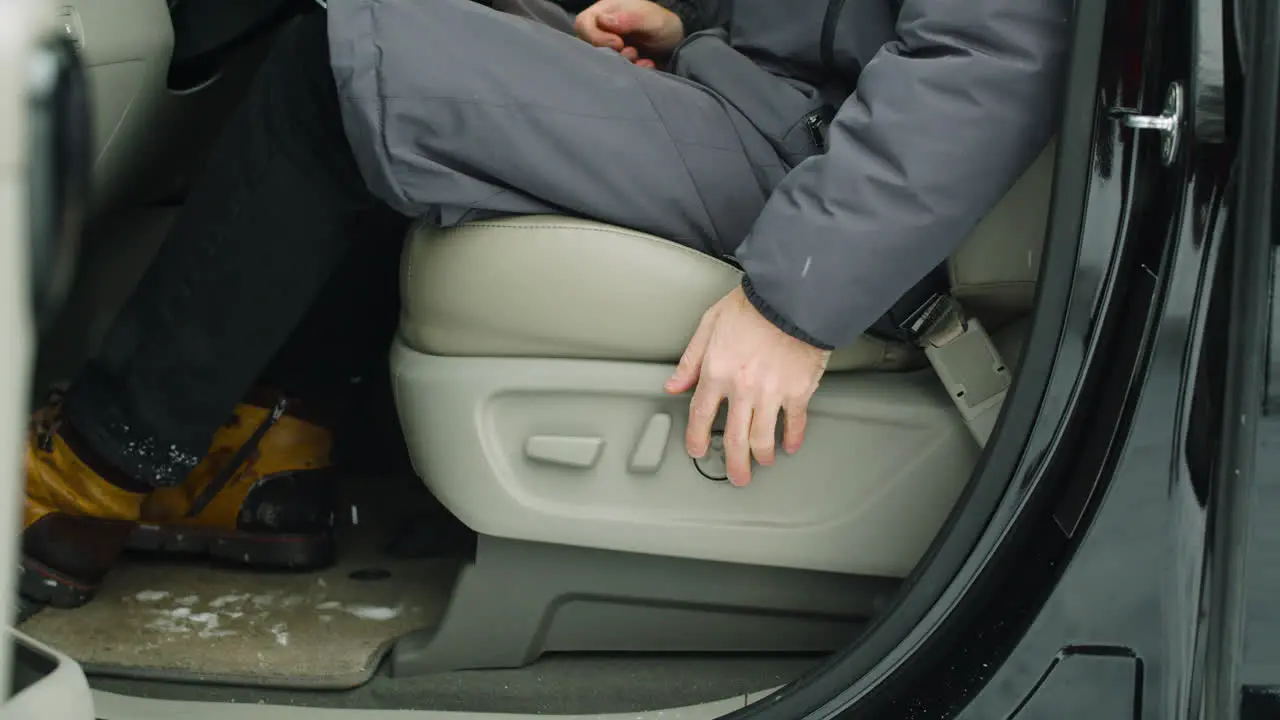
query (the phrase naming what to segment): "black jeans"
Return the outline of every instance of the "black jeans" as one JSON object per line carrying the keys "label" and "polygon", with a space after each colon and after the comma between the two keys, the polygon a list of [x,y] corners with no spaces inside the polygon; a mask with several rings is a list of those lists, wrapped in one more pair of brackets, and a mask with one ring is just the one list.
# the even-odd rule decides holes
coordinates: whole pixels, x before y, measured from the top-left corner
{"label": "black jeans", "polygon": [[65,419],[101,458],[145,486],[160,487],[179,483],[207,452],[212,435],[253,385],[262,384],[308,400],[341,391],[354,377],[384,370],[386,354],[398,314],[397,264],[408,221],[369,195],[345,139],[329,62],[325,16],[317,11],[295,19],[281,33],[242,104],[230,120],[160,252],[109,331],[99,352],[74,380],[65,400]]}

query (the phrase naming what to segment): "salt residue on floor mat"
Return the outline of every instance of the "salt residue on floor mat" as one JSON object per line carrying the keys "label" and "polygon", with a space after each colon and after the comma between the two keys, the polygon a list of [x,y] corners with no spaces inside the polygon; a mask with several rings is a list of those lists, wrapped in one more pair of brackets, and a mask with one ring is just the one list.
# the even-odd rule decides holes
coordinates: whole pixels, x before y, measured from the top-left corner
{"label": "salt residue on floor mat", "polygon": [[369,678],[388,642],[412,630],[434,626],[443,612],[452,576],[450,567],[428,561],[378,562],[391,576],[373,581],[353,580],[347,575],[366,564],[352,561],[317,574],[254,573],[196,565],[132,563],[115,570],[94,602],[76,611],[44,611],[25,624],[23,630],[94,669],[114,674],[161,676],[191,681],[280,683],[308,687],[351,687]]}

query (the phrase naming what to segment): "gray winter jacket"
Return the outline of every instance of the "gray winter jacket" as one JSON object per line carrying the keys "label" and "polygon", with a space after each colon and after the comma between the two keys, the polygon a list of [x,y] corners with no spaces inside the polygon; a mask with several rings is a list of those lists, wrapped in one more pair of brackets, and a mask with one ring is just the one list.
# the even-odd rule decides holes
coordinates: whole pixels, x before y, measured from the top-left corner
{"label": "gray winter jacket", "polygon": [[[822,348],[848,344],[949,255],[1026,169],[1056,131],[1072,0],[681,0],[695,3],[704,32],[693,32],[674,53],[668,69],[715,91],[761,132],[788,169],[753,223],[746,217],[729,237],[746,239],[732,251],[746,272],[743,287],[756,307],[786,332]],[[422,62],[419,44],[439,51],[488,46],[480,36],[463,43],[466,27],[443,34],[423,8],[436,3],[455,23],[480,10],[469,4],[427,0],[329,1],[332,58],[349,136],[371,191],[408,215],[434,203],[453,209],[475,207],[476,198],[508,197],[507,209],[520,206],[520,195],[495,193],[492,184],[454,172],[456,165],[480,168],[498,160],[477,152],[420,157],[428,109],[440,135],[468,117],[466,99],[492,91],[472,76],[455,78],[443,64]],[[610,102],[655,110],[629,83],[619,83]],[[543,87],[552,104],[572,96],[565,83]],[[489,133],[511,130],[499,120],[522,116],[505,113],[486,122]],[[592,118],[589,103],[577,109],[580,126]],[[507,65],[474,66],[481,77]],[[773,160],[768,147],[752,138],[761,156]],[[532,211],[546,211],[541,197]],[[531,40],[527,52],[541,52]]]}
{"label": "gray winter jacket", "polygon": [[[827,349],[848,344],[951,253],[1020,176],[1055,133],[1059,118],[1073,0],[698,0],[706,26],[726,28],[728,45],[763,67],[839,107],[825,136],[826,150],[801,161],[777,187],[736,256],[746,272],[743,286],[755,306],[786,331]],[[698,75],[698,69],[681,68],[677,57],[675,72]]]}

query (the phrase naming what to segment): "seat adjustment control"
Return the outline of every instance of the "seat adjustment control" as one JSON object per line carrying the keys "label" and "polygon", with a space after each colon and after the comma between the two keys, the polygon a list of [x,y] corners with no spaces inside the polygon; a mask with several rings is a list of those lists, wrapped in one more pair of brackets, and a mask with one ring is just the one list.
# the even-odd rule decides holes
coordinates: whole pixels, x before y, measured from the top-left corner
{"label": "seat adjustment control", "polygon": [[708,452],[701,458],[693,459],[693,463],[697,471],[708,479],[719,482],[727,481],[727,464],[725,455],[723,431],[719,430],[713,430],[710,437]]}
{"label": "seat adjustment control", "polygon": [[542,435],[528,437],[523,451],[528,459],[545,463],[567,467],[586,469],[592,468],[597,464],[605,444],[603,438],[595,437]]}
{"label": "seat adjustment control", "polygon": [[631,456],[628,466],[629,473],[638,474],[655,474],[659,469],[665,456],[673,421],[671,415],[666,413],[656,413],[649,419]]}

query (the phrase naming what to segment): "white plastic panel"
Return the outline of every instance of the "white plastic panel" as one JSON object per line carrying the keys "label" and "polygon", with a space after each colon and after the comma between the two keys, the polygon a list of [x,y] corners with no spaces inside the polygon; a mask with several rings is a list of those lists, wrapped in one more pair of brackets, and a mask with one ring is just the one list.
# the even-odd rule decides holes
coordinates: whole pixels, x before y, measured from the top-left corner
{"label": "white plastic panel", "polygon": [[94,171],[95,205],[106,203],[117,197],[110,181],[127,177],[133,149],[147,140],[147,133],[157,130],[150,118],[154,117],[165,94],[166,77],[173,46],[173,34],[165,0],[53,0],[58,25],[75,38],[87,70],[94,116],[93,135],[96,160]]}
{"label": "white plastic panel", "polygon": [[[703,477],[683,451],[688,397],[665,397],[661,387],[672,368],[661,364],[506,358],[449,358],[419,354],[398,343],[392,353],[393,381],[399,413],[415,467],[437,498],[474,531],[498,537],[667,556],[898,578],[910,572],[951,509],[976,461],[978,449],[933,373],[840,373],[829,375],[812,401],[805,447],[796,456],[782,456],[772,468],[757,468],[752,485],[741,489]],[[525,453],[526,440],[534,436],[599,437],[605,446],[593,467],[575,468],[532,460]],[[651,417],[667,412],[674,420],[659,471],[634,474],[627,467]]]}
{"label": "white plastic panel", "polygon": [[179,186],[194,161],[211,145],[224,118],[240,99],[269,38],[236,53],[219,73],[195,87],[173,91],[168,88],[168,74],[175,41],[166,0],[51,0],[56,24],[75,35],[86,65],[93,107],[95,152],[93,213],[96,217],[130,202],[153,199]]}
{"label": "white plastic panel", "polygon": [[[32,309],[30,305],[27,212],[27,85],[33,40],[53,31],[52,19],[44,0],[0,0],[0,335],[6,339],[0,345],[0,497],[0,563],[0,624],[0,720],[95,720],[92,697],[85,676],[76,663],[14,630],[9,624],[14,612],[17,549],[22,503],[22,456],[27,418],[27,401],[34,347]],[[12,688],[14,649],[23,645],[25,657],[37,659],[39,668],[24,668],[30,677],[24,688]]]}
{"label": "white plastic panel", "polygon": [[[26,193],[27,172],[26,163],[27,129],[26,84],[33,39],[51,27],[51,19],[39,2],[25,0],[0,0],[0,338],[0,460],[0,621],[6,627],[13,616],[17,555],[17,540],[22,504],[21,455],[26,423],[26,401],[33,348],[33,333],[29,292]],[[0,633],[0,704],[9,696],[12,655],[8,636]]]}
{"label": "white plastic panel", "polygon": [[69,658],[17,631],[10,628],[4,636],[5,645],[23,645],[27,653],[40,657],[42,662],[49,664],[49,670],[33,683],[23,689],[0,707],[0,720],[92,720],[96,718],[93,696],[86,677],[79,665]]}

